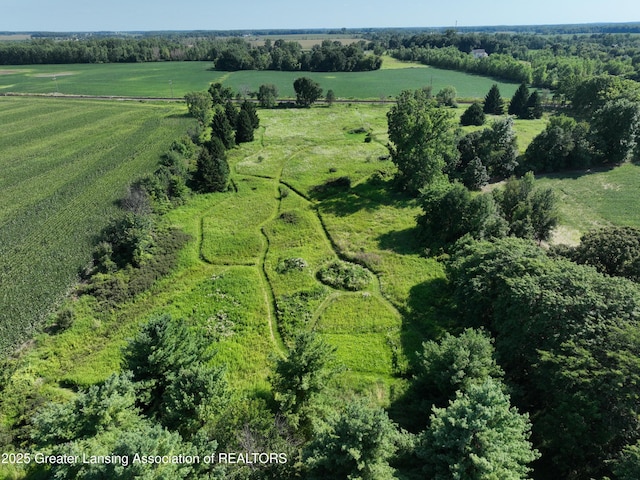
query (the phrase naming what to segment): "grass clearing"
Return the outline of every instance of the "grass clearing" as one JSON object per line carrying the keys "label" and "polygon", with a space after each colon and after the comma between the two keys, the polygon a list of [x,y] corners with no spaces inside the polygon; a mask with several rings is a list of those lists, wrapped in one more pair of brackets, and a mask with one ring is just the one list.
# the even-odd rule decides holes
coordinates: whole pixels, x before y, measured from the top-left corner
{"label": "grass clearing", "polygon": [[259,262],[261,253],[264,249],[262,236],[260,232],[260,225],[269,219],[277,206],[275,197],[276,193],[271,182],[255,177],[237,179],[238,192],[234,194],[227,194],[230,198],[212,208],[202,220],[202,258],[209,263],[227,265],[255,265]]}
{"label": "grass clearing", "polygon": [[[189,234],[191,239],[183,249],[175,272],[129,302],[113,311],[99,311],[88,299],[71,300],[77,317],[71,328],[59,334],[38,336],[35,347],[24,351],[7,391],[7,418],[21,415],[19,393],[32,389],[46,399],[64,398],[70,394],[66,387],[96,383],[120,368],[122,347],[152,314],[166,312],[189,322],[218,344],[218,361],[228,364],[229,378],[238,392],[268,392],[269,357],[280,354],[297,329],[314,328],[338,350],[338,357],[347,367],[335,384],[347,391],[365,392],[384,405],[401,389],[414,353],[425,339],[436,337],[446,319],[438,302],[445,279],[441,264],[421,256],[415,237],[415,218],[419,211],[415,200],[393,193],[387,179],[394,167],[386,155],[386,106],[371,104],[260,111],[261,125],[255,141],[232,150],[228,155],[237,192],[198,195],[165,216],[166,223]],[[110,122],[133,121],[127,109],[154,109],[176,112],[153,125],[175,122],[184,127],[183,107],[134,104],[17,99],[0,99],[7,107],[1,113],[17,127],[4,139],[7,151],[21,152],[20,138],[31,130],[25,114],[40,122],[43,148],[58,152],[38,162],[38,143],[24,142],[24,162],[31,160],[35,171],[30,185],[39,192],[31,198],[42,201],[58,190],[56,176],[46,183],[40,177],[50,171],[63,176],[66,157],[76,167],[74,180],[81,181],[80,166],[97,178],[118,169],[93,170],[120,149],[109,145]],[[352,293],[320,284],[317,271],[337,259],[363,264],[374,275],[364,291]],[[5,190],[19,187],[20,167],[6,162]],[[23,204],[3,203],[2,216],[16,215],[30,204]],[[107,114],[101,124],[85,104],[105,106]],[[94,145],[105,145],[95,163],[86,166],[83,159],[92,152]],[[73,142],[69,132],[83,129],[94,142]],[[156,126],[163,142],[180,136]],[[46,120],[56,111],[61,125]],[[374,141],[366,142],[366,132],[371,132]],[[345,176],[349,182],[330,183]],[[279,268],[287,259],[292,268]]]}
{"label": "grass clearing", "polygon": [[572,172],[546,175],[538,178],[537,182],[540,186],[551,187],[558,195],[560,215],[560,228],[554,241],[560,243],[576,244],[581,235],[592,229],[611,225],[640,227],[640,212],[637,207],[637,194],[640,189],[640,166],[632,163],[627,163],[610,169],[588,172]]}

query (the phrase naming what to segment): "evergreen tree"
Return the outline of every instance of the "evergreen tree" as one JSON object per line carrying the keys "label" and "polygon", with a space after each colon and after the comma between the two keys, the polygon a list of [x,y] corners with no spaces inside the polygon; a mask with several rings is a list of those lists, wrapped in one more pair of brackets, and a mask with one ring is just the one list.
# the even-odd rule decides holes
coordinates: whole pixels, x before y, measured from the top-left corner
{"label": "evergreen tree", "polygon": [[485,97],[483,111],[485,114],[502,115],[504,112],[504,103],[501,97],[499,89],[497,85],[498,84],[494,84],[489,91]]}
{"label": "evergreen tree", "polygon": [[224,146],[219,138],[213,137],[201,151],[197,161],[197,169],[195,173],[195,179],[200,189],[205,192],[225,191],[228,183],[230,171],[226,156],[226,152]]}
{"label": "evergreen tree", "polygon": [[212,130],[211,136],[219,139],[222,143],[225,149],[232,149],[235,145],[235,137],[234,130],[228,119],[224,109],[217,109],[213,117],[211,126]]}
{"label": "evergreen tree", "polygon": [[246,112],[250,120],[252,129],[256,129],[260,126],[260,121],[259,117],[257,113],[257,109],[254,103],[245,100],[241,105],[240,110]]}
{"label": "evergreen tree", "polygon": [[253,141],[254,137],[254,131],[252,123],[249,115],[246,110],[241,110],[239,114],[237,124],[236,135],[235,140],[237,144],[249,142]]}
{"label": "evergreen tree", "polygon": [[479,126],[483,125],[485,122],[485,114],[483,111],[483,107],[478,102],[474,102],[471,106],[469,106],[461,116],[460,121],[461,125],[466,126],[472,125]]}
{"label": "evergreen tree", "polygon": [[540,96],[537,90],[534,90],[529,97],[527,101],[524,115],[521,117],[528,119],[537,119],[542,117],[543,111]]}
{"label": "evergreen tree", "polygon": [[485,167],[479,157],[475,156],[468,164],[462,173],[462,179],[464,186],[471,190],[479,190],[489,182],[489,176]]}
{"label": "evergreen tree", "polygon": [[518,88],[514,94],[509,104],[508,111],[509,115],[514,115],[520,118],[525,116],[527,111],[527,103],[530,97],[529,90],[525,83],[522,83]]}
{"label": "evergreen tree", "polygon": [[238,110],[232,101],[228,100],[225,104],[224,108],[226,117],[232,129],[235,129],[237,124],[238,114],[239,114]]}
{"label": "evergreen tree", "polygon": [[360,401],[351,401],[339,412],[333,412],[328,419],[326,426],[317,433],[305,451],[305,462],[310,474],[304,478],[321,480],[330,479],[393,480],[395,476],[388,462],[396,450],[396,439],[400,434],[383,409],[371,407]]}
{"label": "evergreen tree", "polygon": [[335,350],[312,332],[305,332],[298,335],[294,340],[294,344],[286,358],[277,361],[274,374],[271,380],[276,399],[280,404],[280,408],[288,417],[294,427],[308,427],[309,410],[313,402],[318,395],[326,386],[328,380],[334,373],[332,366]]}
{"label": "evergreen tree", "polygon": [[466,391],[457,393],[456,399],[445,408],[434,408],[429,428],[423,433],[418,453],[425,462],[424,470],[431,479],[442,480],[456,478],[468,480],[484,480],[488,479],[517,480],[528,478],[530,469],[527,465],[539,457],[539,453],[533,449],[529,440],[531,425],[527,415],[520,414],[510,403],[510,398],[503,393],[501,383],[492,379],[487,379],[483,384],[471,384]]}

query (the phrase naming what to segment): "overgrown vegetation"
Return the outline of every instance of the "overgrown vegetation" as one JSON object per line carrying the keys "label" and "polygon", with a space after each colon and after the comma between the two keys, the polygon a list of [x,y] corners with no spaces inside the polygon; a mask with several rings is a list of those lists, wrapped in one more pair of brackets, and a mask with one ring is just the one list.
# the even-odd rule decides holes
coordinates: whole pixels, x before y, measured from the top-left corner
{"label": "overgrown vegetation", "polygon": [[318,278],[324,283],[335,288],[355,291],[362,290],[371,282],[371,277],[368,271],[363,267],[357,264],[350,263],[339,261],[330,264],[320,269],[318,273]]}

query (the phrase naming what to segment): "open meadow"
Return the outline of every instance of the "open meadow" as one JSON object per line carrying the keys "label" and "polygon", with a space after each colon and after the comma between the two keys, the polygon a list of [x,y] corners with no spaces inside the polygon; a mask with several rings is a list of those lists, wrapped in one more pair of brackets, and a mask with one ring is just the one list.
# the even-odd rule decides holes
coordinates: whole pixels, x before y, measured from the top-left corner
{"label": "open meadow", "polygon": [[[112,310],[99,309],[88,296],[72,300],[77,317],[71,328],[56,335],[41,334],[20,363],[30,367],[15,377],[35,386],[38,378],[47,379],[37,387],[44,396],[66,395],[60,386],[93,384],[119,368],[121,347],[153,313],[167,312],[204,326],[219,343],[219,360],[227,365],[235,389],[257,392],[268,391],[269,358],[284,353],[296,328],[315,329],[338,349],[337,354],[346,369],[337,381],[347,390],[361,390],[386,405],[403,386],[402,378],[420,342],[439,333],[438,292],[445,275],[439,262],[422,256],[414,235],[415,219],[420,210],[413,199],[391,193],[389,179],[395,168],[387,158],[386,105],[371,104],[260,111],[261,124],[255,141],[229,152],[236,191],[198,196],[166,214],[167,223],[187,233],[191,239],[182,252],[177,270],[131,302]],[[114,201],[123,194],[127,182],[152,169],[164,147],[188,128],[184,106],[49,99],[4,98],[3,116],[22,127],[3,137],[5,171],[2,207],[4,235],[12,239],[13,271],[14,297],[20,301],[12,308],[21,309],[26,297],[39,292],[43,308],[58,298],[88,258],[93,236],[114,212]],[[357,290],[345,290],[320,282],[317,272],[337,261],[364,266],[369,279]],[[33,138],[29,143],[18,143],[19,138]],[[348,177],[348,186],[335,180]],[[15,408],[6,410],[8,416],[16,415]],[[49,156],[40,150],[56,148]],[[374,141],[364,142],[369,131]]]}
{"label": "open meadow", "polygon": [[172,140],[184,132],[193,121],[184,116],[184,107],[175,105],[108,103],[96,101],[73,101],[53,99],[0,98],[0,124],[4,125],[0,139],[0,266],[1,303],[0,314],[0,350],[4,350],[31,331],[54,306],[90,259],[96,236],[117,211],[116,201],[122,197],[131,181],[154,169],[160,156],[169,146]]}
{"label": "open meadow", "polygon": [[516,90],[517,84],[498,81],[490,78],[430,67],[403,64],[389,57],[384,58],[390,67],[376,71],[347,73],[255,71],[224,72],[213,70],[211,62],[172,62],[121,64],[96,64],[4,66],[0,70],[0,93],[58,94],[180,98],[190,91],[206,90],[211,82],[220,82],[236,91],[257,91],[261,84],[276,84],[281,98],[295,98],[293,82],[297,77],[306,76],[318,82],[325,91],[332,89],[337,97],[343,99],[367,99],[376,100],[394,97],[403,90],[431,86],[435,92],[449,85],[455,86],[460,98],[483,98],[493,83],[497,83],[503,96],[510,97]]}
{"label": "open meadow", "polygon": [[[2,297],[0,324],[4,348],[33,328],[58,303],[73,310],[74,322],[65,330],[36,334],[30,344],[8,360],[0,396],[0,427],[23,423],[38,403],[71,398],[73,390],[100,382],[121,369],[123,347],[153,315],[167,313],[201,327],[207,340],[217,345],[215,361],[225,365],[235,395],[271,399],[270,377],[274,360],[285,355],[296,330],[314,330],[334,348],[342,369],[332,385],[337,399],[359,393],[380,405],[390,406],[408,390],[410,374],[423,340],[438,338],[449,326],[449,306],[443,294],[446,281],[442,263],[424,256],[416,237],[416,216],[421,212],[416,199],[395,193],[390,185],[395,169],[387,154],[387,106],[380,103],[321,105],[308,109],[259,110],[260,124],[254,141],[228,151],[233,188],[226,192],[196,195],[164,215],[164,223],[189,235],[174,271],[128,302],[107,307],[91,296],[63,295],[89,259],[96,235],[116,212],[116,203],[132,180],[153,171],[163,151],[194,124],[183,104],[0,97],[0,121],[9,126],[0,137],[0,238]],[[640,225],[640,217],[631,204],[640,183],[640,166],[627,164],[605,171],[552,175],[540,179],[540,185],[551,186],[560,197],[562,218],[555,241],[573,241],[594,225]],[[546,126],[546,119],[514,122],[520,151]],[[337,284],[330,277],[337,267],[349,269],[352,285]]]}

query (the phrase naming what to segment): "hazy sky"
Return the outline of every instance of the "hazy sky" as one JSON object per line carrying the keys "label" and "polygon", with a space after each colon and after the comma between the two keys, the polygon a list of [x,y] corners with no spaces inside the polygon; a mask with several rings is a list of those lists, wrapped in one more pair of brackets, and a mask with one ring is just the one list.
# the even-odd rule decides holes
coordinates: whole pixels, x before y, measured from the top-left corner
{"label": "hazy sky", "polygon": [[0,31],[117,31],[140,30],[212,30],[278,28],[406,27],[500,25],[548,24],[640,21],[640,2],[636,0],[538,0],[534,2],[519,2],[512,0],[381,0],[325,0],[312,2],[301,0],[0,0]]}

